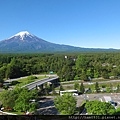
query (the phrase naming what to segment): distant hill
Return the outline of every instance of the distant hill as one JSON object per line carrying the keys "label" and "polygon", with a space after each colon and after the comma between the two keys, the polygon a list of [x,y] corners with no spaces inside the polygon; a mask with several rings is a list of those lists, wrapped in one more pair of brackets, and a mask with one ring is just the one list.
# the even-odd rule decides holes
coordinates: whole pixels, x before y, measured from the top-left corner
{"label": "distant hill", "polygon": [[42,39],[26,31],[22,31],[7,39],[0,41],[0,53],[29,53],[46,52],[84,52],[101,51],[119,51],[116,49],[104,49],[87,48],[77,47],[66,45],[62,45],[49,42]]}

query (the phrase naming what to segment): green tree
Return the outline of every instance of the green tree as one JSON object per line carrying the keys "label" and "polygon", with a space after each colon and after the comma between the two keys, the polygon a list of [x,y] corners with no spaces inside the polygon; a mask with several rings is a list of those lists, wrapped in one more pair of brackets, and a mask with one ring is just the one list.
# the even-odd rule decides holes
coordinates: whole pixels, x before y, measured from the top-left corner
{"label": "green tree", "polygon": [[96,82],[95,85],[95,89],[97,93],[98,93],[100,89],[99,86],[98,82]]}
{"label": "green tree", "polygon": [[91,93],[92,91],[90,87],[89,86],[88,91],[87,93]]}
{"label": "green tree", "polygon": [[114,115],[120,115],[120,108],[119,106],[116,110]]}
{"label": "green tree", "polygon": [[13,108],[15,104],[15,96],[13,91],[3,90],[0,94],[0,100],[5,108],[10,108],[8,107]]}
{"label": "green tree", "polygon": [[88,76],[91,78],[95,77],[94,76],[94,70],[92,66],[90,66],[92,67],[88,69],[86,75],[87,73],[87,77]]}
{"label": "green tree", "polygon": [[29,92],[28,89],[24,88],[20,93],[18,97],[15,102],[14,110],[19,111],[31,111],[29,112],[34,111],[35,111],[35,110],[37,106],[35,105],[37,105],[35,101],[33,104],[30,100],[39,98],[38,97],[37,90],[33,90]]}
{"label": "green tree", "polygon": [[21,77],[22,73],[21,71],[22,67],[21,61],[18,59],[18,60],[14,58],[13,58],[9,64],[7,66],[6,72],[6,76],[7,80],[9,78],[14,78]]}
{"label": "green tree", "polygon": [[112,92],[111,91],[110,87],[106,87],[106,92],[108,93]]}
{"label": "green tree", "polygon": [[32,75],[31,75],[27,77],[28,80],[32,80],[37,79],[37,77]]}
{"label": "green tree", "polygon": [[54,96],[55,92],[55,87],[53,83],[52,85],[52,93]]}
{"label": "green tree", "polygon": [[11,90],[5,90],[0,93],[0,101],[1,101],[3,106],[6,108],[11,108],[17,111],[28,111],[26,110],[30,111],[34,111],[36,109],[36,105],[38,104],[30,102],[30,100],[35,99],[39,98],[38,97],[37,92],[36,90],[28,91],[28,89],[24,88],[18,88],[16,87],[15,89],[10,91]]}
{"label": "green tree", "polygon": [[77,75],[75,75],[74,80],[79,80],[81,78]]}
{"label": "green tree", "polygon": [[98,101],[99,100],[95,100],[93,101],[87,101],[85,105],[86,110],[87,108],[87,113],[90,115],[113,115],[115,113],[115,109],[113,105],[110,104],[112,103],[107,102],[109,103]]}
{"label": "green tree", "polygon": [[103,71],[102,73],[102,77],[105,79],[109,79],[108,71]]}
{"label": "green tree", "polygon": [[117,92],[119,92],[120,88],[119,83],[117,86]]}
{"label": "green tree", "polygon": [[74,82],[74,89],[77,90],[79,89],[79,83],[78,82]]}
{"label": "green tree", "polygon": [[0,82],[3,83],[4,82],[3,79],[5,78],[5,74],[7,67],[6,66],[2,66],[0,69]]}
{"label": "green tree", "polygon": [[85,89],[82,81],[80,87],[80,92],[83,93],[85,92]]}
{"label": "green tree", "polygon": [[84,55],[79,55],[76,61],[76,67],[77,69],[82,68],[86,68],[88,64],[88,60],[86,56]]}
{"label": "green tree", "polygon": [[56,108],[60,113],[62,115],[73,115],[76,109],[76,104],[77,102],[74,96],[71,95],[73,94],[67,93],[62,96],[58,96],[54,99],[54,103]]}
{"label": "green tree", "polygon": [[45,88],[45,94],[48,95],[49,93],[49,88],[47,84],[47,83],[44,84]]}
{"label": "green tree", "polygon": [[3,82],[0,82],[0,87],[3,87]]}
{"label": "green tree", "polygon": [[72,78],[73,79],[75,77],[72,77],[73,72],[72,71],[71,67],[67,65],[64,65],[62,68],[61,72],[60,73],[62,80],[63,81],[68,81]]}
{"label": "green tree", "polygon": [[109,86],[110,88],[110,92],[114,91],[113,90],[113,86],[110,82]]}
{"label": "green tree", "polygon": [[40,88],[41,93],[43,90],[43,84],[39,86]]}
{"label": "green tree", "polygon": [[85,71],[84,70],[81,74],[80,78],[83,80],[88,80],[88,78]]}
{"label": "green tree", "polygon": [[120,74],[119,72],[119,69],[115,68],[113,69],[112,70],[112,74],[115,78],[116,77]]}
{"label": "green tree", "polygon": [[58,90],[63,91],[64,89],[62,85],[61,83],[60,85],[60,89]]}
{"label": "green tree", "polygon": [[94,70],[94,78],[98,78],[100,75],[100,73],[98,71]]}

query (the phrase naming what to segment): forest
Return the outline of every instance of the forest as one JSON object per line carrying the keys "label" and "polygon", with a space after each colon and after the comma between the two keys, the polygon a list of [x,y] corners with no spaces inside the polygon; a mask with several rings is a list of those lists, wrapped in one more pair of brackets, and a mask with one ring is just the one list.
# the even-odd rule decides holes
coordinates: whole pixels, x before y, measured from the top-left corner
{"label": "forest", "polygon": [[120,74],[120,53],[118,52],[94,52],[90,53],[61,53],[49,54],[45,53],[35,54],[0,54],[0,82],[2,82],[7,79],[17,78],[34,74],[49,74],[51,70],[52,71],[60,77],[60,81],[80,80],[90,80],[90,79],[102,77],[104,79],[119,78]]}

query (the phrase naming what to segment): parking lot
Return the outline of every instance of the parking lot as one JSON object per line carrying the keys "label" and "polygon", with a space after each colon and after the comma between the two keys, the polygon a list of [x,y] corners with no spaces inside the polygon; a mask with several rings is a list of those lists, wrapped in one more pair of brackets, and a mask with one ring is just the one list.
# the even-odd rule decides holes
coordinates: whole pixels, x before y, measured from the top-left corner
{"label": "parking lot", "polygon": [[76,96],[77,100],[77,107],[79,107],[83,100],[91,100],[89,101],[94,100],[98,100],[102,102],[106,102],[105,97],[110,97],[112,101],[116,102],[117,103],[117,107],[120,107],[120,93],[102,93],[104,94],[99,93],[97,94],[85,94],[78,96]]}
{"label": "parking lot", "polygon": [[[104,94],[99,93],[97,94],[85,94],[77,96],[75,96],[77,100],[77,106],[75,107],[79,107],[83,101],[84,100],[91,100],[89,101],[93,100],[97,100],[105,102],[105,98],[104,98],[105,96],[110,97],[112,101],[116,102],[117,104],[116,108],[119,107],[120,107],[120,93],[102,93]],[[42,98],[39,103],[40,103],[40,106],[38,110],[37,110],[40,115],[57,115],[58,113],[58,112],[54,105],[54,100],[55,96],[46,96]]]}

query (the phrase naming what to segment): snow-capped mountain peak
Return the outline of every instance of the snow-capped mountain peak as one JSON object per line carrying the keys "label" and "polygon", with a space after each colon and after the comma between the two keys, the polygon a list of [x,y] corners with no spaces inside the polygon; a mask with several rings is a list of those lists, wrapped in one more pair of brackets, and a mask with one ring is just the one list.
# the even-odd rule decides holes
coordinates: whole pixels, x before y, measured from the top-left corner
{"label": "snow-capped mountain peak", "polygon": [[27,31],[22,31],[18,33],[11,37],[10,38],[16,37],[20,37],[22,41],[24,38],[24,37],[29,36],[29,37],[33,37],[34,36]]}
{"label": "snow-capped mountain peak", "polygon": [[20,32],[14,35],[15,36],[21,36],[21,37],[25,35],[30,35],[30,33],[26,31],[21,31],[23,32]]}

